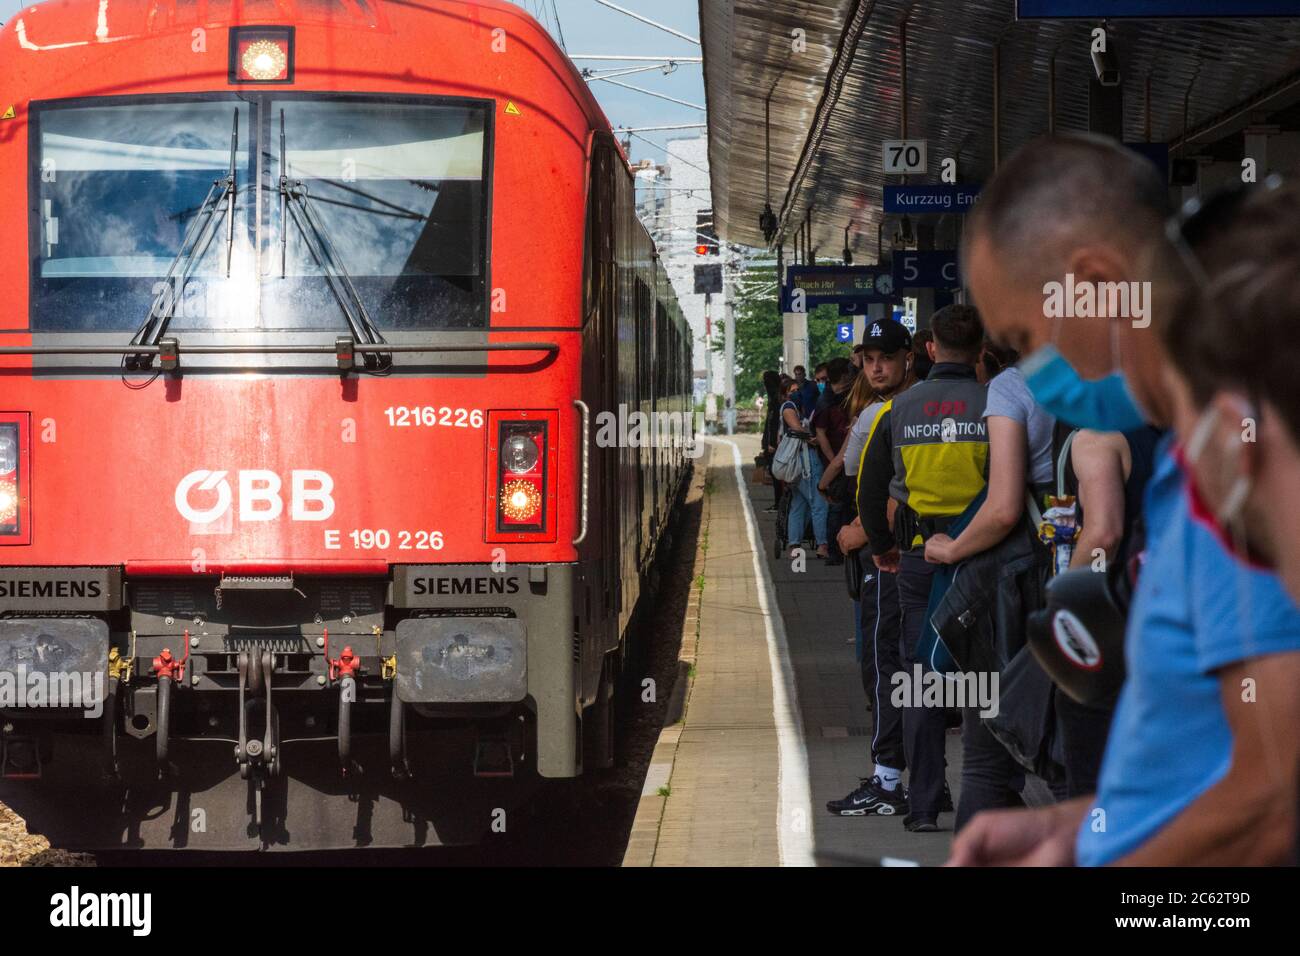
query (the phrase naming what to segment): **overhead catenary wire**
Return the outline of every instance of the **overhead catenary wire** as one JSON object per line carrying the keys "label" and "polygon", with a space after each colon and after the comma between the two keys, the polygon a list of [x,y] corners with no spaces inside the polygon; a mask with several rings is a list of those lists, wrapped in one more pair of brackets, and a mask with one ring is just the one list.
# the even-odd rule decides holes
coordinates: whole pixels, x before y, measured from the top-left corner
{"label": "overhead catenary wire", "polygon": [[662,70],[666,76],[675,71],[677,65],[668,60],[663,63],[597,73],[589,68],[585,68],[580,72],[587,83],[596,80],[606,80],[612,77],[622,76]]}
{"label": "overhead catenary wire", "polygon": [[659,144],[637,133],[629,131],[630,135],[665,153],[666,156],[702,172],[708,174],[709,170],[689,161],[678,155],[673,153],[665,146]]}
{"label": "overhead catenary wire", "polygon": [[[673,215],[665,215],[659,214],[654,217],[657,222],[671,222],[682,219],[695,219],[698,211],[690,211],[690,212]],[[712,220],[705,222],[701,222],[696,225],[704,225],[713,226]],[[674,227],[677,228],[689,228],[687,227]]]}
{"label": "overhead catenary wire", "polygon": [[569,54],[570,60],[582,60],[628,62],[647,62],[654,61],[658,62],[671,60],[680,63],[702,63],[704,57],[696,56],[665,55],[663,56],[596,54]]}
{"label": "overhead catenary wire", "polygon": [[595,2],[669,34],[692,43],[697,46],[701,45],[699,39],[676,30],[663,24],[613,3],[608,0],[595,0]]}
{"label": "overhead catenary wire", "polygon": [[643,132],[674,131],[690,129],[706,129],[708,124],[700,123],[698,124],[686,124],[640,127],[616,127],[613,131],[617,134]]}
{"label": "overhead catenary wire", "polygon": [[696,110],[704,111],[706,107],[702,105],[679,99],[651,90],[607,78],[597,78],[616,86],[664,100]]}
{"label": "overhead catenary wire", "polygon": [[559,13],[555,0],[551,0],[551,6],[554,16],[558,38],[561,48],[567,55],[567,45],[564,35]]}

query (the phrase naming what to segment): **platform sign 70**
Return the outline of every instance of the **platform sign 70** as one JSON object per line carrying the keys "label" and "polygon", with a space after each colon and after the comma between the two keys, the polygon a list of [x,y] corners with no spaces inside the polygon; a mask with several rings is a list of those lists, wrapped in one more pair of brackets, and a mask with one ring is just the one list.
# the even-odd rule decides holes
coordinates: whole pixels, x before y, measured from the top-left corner
{"label": "platform sign 70", "polygon": [[886,174],[899,175],[908,175],[923,174],[928,171],[927,140],[899,140],[897,141],[883,141],[882,146],[882,172]]}

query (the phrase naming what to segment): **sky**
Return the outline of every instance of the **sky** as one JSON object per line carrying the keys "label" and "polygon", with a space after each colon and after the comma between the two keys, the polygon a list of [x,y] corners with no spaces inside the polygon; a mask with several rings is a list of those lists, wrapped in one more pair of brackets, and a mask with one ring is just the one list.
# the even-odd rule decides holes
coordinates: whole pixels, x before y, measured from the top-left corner
{"label": "sky", "polygon": [[[700,47],[607,8],[593,0],[523,0],[518,4],[536,14],[539,9],[550,17],[539,17],[555,36],[562,31],[569,54],[647,55],[654,56],[700,56]],[[706,113],[598,81],[590,85],[613,125],[634,127],[702,123]],[[670,76],[656,70],[615,79],[698,105],[704,105],[704,87],[700,63],[684,63]],[[698,3],[692,0],[611,0],[619,5],[691,36],[699,38]],[[660,161],[664,158],[640,139],[633,139],[633,160],[648,155]],[[667,139],[690,135],[690,131],[643,134],[649,139],[662,143]],[[579,60],[578,66],[606,70],[623,65]],[[557,12],[561,31],[554,28]]]}
{"label": "sky", "polygon": [[[605,7],[594,0],[515,0],[546,26],[558,41],[561,34],[569,54],[649,55],[653,56],[700,55],[700,47]],[[590,85],[614,126],[657,126],[704,122],[704,112],[597,81]],[[675,73],[666,76],[658,70],[615,78],[620,82],[640,86],[693,104],[704,105],[702,70],[699,63],[679,64]],[[619,5],[694,37],[699,37],[697,0],[611,0]],[[633,159],[648,157],[662,162],[663,154],[647,145],[645,139],[633,139]],[[0,0],[0,21],[6,21],[26,5],[14,0]],[[627,68],[648,64],[581,61],[577,64],[599,70]],[[666,139],[692,134],[687,131],[643,134],[650,140],[663,144]]]}

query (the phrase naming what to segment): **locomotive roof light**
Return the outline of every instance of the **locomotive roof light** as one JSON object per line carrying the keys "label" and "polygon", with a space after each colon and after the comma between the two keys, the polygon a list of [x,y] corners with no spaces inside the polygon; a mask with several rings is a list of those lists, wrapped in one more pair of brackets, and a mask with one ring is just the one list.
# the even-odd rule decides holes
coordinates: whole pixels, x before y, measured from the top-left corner
{"label": "locomotive roof light", "polygon": [[229,83],[292,83],[294,74],[294,32],[292,27],[231,27],[230,35]]}

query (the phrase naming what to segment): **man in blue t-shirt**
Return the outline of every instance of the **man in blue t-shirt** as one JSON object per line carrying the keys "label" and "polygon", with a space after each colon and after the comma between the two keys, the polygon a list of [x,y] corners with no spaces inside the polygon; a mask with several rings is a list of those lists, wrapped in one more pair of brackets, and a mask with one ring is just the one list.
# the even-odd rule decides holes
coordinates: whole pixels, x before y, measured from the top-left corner
{"label": "man in blue t-shirt", "polygon": [[[1233,762],[1233,719],[1251,721],[1259,692],[1274,689],[1256,686],[1256,668],[1271,654],[1294,654],[1300,646],[1300,616],[1275,575],[1256,571],[1235,560],[1189,511],[1185,476],[1171,451],[1169,437],[1158,453],[1158,464],[1146,497],[1144,515],[1150,530],[1139,590],[1130,611],[1130,638],[1126,646],[1127,679],[1118,703],[1098,784],[1098,793],[1078,834],[1075,857],[1080,865],[1102,865],[1132,854],[1229,773]],[[1225,799],[1234,800],[1241,794],[1223,793]],[[1251,821],[1273,827],[1274,821]]]}
{"label": "man in blue t-shirt", "polygon": [[[954,842],[951,863],[971,865],[1030,864],[1224,865],[1289,863],[1293,849],[1300,736],[1294,731],[1300,672],[1300,613],[1273,576],[1238,563],[1193,511],[1175,448],[1166,440],[1146,495],[1147,549],[1125,635],[1128,673],[1110,733],[1096,795],[1040,809],[982,813]],[[1067,319],[1044,301],[1052,282],[1095,283],[1098,289],[1138,286],[1167,273],[1167,188],[1148,161],[1107,139],[1073,135],[1033,142],[1004,165],[983,193],[965,232],[964,272],[993,337],[1029,356],[1021,368],[1036,399],[1058,417],[1082,427],[1119,432],[1146,422],[1167,426],[1186,415],[1182,394],[1168,385],[1168,357],[1150,326],[1150,304],[1132,314]],[[1161,287],[1155,302],[1171,301],[1177,290]]]}

